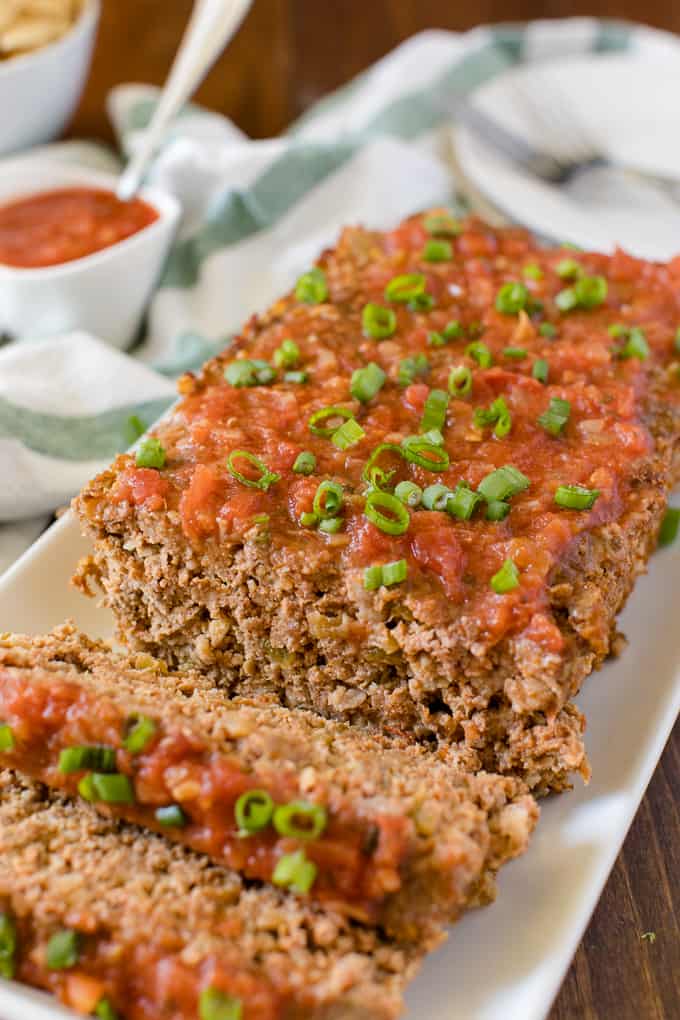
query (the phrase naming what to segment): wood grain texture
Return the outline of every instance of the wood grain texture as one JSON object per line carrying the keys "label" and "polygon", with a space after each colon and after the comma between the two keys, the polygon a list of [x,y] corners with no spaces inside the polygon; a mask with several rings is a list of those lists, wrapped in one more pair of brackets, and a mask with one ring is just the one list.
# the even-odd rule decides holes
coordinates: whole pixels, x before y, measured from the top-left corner
{"label": "wood grain texture", "polygon": [[[680,32],[680,5],[663,0],[635,0],[567,2],[563,0],[499,2],[482,0],[471,6],[444,0],[286,0],[258,0],[225,56],[207,78],[197,98],[209,108],[225,113],[253,138],[276,134],[322,95],[351,78],[409,36],[426,28],[464,29],[486,22],[589,14],[632,19]],[[680,1009],[680,725],[670,741],[551,1014],[550,1020],[679,1020]],[[103,18],[92,75],[70,133],[80,136],[112,138],[103,103],[110,88],[121,81],[163,82],[191,7],[191,0],[104,0]],[[655,941],[641,938],[652,930]]]}

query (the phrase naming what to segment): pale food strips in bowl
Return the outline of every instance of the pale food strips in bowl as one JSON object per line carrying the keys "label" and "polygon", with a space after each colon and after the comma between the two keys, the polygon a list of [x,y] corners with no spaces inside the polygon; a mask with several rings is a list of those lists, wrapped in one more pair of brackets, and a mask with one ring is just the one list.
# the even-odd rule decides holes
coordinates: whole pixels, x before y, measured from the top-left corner
{"label": "pale food strips in bowl", "polygon": [[0,7],[0,60],[24,54],[33,51],[56,41],[66,34],[76,22],[83,10],[84,0],[2,0]]}

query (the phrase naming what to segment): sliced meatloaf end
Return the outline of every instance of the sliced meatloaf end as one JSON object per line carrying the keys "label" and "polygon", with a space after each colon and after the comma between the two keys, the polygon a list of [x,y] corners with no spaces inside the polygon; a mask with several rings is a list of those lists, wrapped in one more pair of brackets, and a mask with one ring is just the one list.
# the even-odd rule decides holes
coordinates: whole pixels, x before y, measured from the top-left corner
{"label": "sliced meatloaf end", "polygon": [[143,653],[124,656],[64,625],[45,637],[0,636],[0,718],[5,736],[0,762],[73,797],[89,799],[102,811],[155,830],[253,879],[277,883],[364,923],[377,924],[399,941],[422,941],[434,936],[468,907],[492,896],[495,873],[504,862],[525,850],[539,811],[523,783],[512,777],[461,772],[450,754],[374,733],[262,699],[226,698],[209,679],[195,672],[169,673],[164,664]]}
{"label": "sliced meatloaf end", "polygon": [[670,485],[678,475],[680,370],[674,339],[680,317],[680,262],[660,266],[626,256],[542,249],[520,229],[494,230],[474,219],[454,226],[440,213],[412,218],[386,234],[350,228],[294,292],[247,326],[234,345],[180,385],[182,400],[153,432],[164,464],[124,455],[82,491],[74,506],[95,549],[76,575],[82,589],[100,585],[126,642],[178,666],[202,668],[230,693],[270,692],[283,703],[448,743],[467,767],[518,772],[538,791],[568,786],[572,772],[587,774],[582,718],[571,702],[585,678],[616,646],[616,617],[654,546]]}
{"label": "sliced meatloaf end", "polygon": [[374,929],[359,926],[336,913],[267,887],[247,887],[234,872],[212,865],[208,859],[139,829],[103,817],[83,802],[73,802],[7,770],[0,772],[0,920],[3,936],[3,975],[51,992],[82,1015],[92,1015],[103,1000],[124,1020],[147,1020],[163,1016],[186,1020],[222,1015],[251,1020],[391,1020],[400,1014],[404,989],[428,946],[398,947]]}

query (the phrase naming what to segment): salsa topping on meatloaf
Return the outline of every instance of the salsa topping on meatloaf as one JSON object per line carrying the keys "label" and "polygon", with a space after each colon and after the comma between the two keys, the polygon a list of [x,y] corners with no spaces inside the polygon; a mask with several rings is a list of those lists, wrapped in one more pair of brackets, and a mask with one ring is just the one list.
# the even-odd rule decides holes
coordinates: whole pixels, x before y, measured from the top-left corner
{"label": "salsa topping on meatloaf", "polygon": [[[318,556],[323,546],[349,570],[360,571],[364,588],[375,591],[400,585],[439,597],[440,612],[466,609],[494,641],[531,626],[539,643],[558,653],[564,638],[546,615],[548,576],[580,533],[616,519],[635,482],[635,466],[654,451],[642,408],[653,371],[674,370],[680,319],[680,259],[665,266],[644,263],[621,252],[611,255],[540,249],[522,230],[495,231],[475,219],[460,223],[444,211],[413,218],[387,234],[356,232],[358,273],[343,273],[343,264],[328,253],[266,317],[253,318],[235,344],[196,378],[184,377],[179,407],[121,466],[111,497],[154,512],[167,509],[178,512],[185,535],[193,543],[241,541],[246,533]],[[355,235],[348,230],[342,244],[351,246]]]}

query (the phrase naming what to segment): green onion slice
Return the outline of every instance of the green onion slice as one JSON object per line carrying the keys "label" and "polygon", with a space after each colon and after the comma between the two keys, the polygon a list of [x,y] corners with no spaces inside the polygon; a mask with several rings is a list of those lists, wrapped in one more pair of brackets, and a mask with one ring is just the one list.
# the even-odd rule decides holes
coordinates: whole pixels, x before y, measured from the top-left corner
{"label": "green onion slice", "polygon": [[546,384],[548,380],[549,370],[549,365],[547,360],[543,359],[537,359],[534,363],[532,369],[532,377],[543,384]]}
{"label": "green onion slice", "polygon": [[640,360],[646,360],[650,354],[650,349],[644,331],[638,327],[634,327],[630,329],[625,345],[617,352],[619,358],[624,359],[636,358]]}
{"label": "green onion slice", "polygon": [[557,333],[557,329],[551,322],[545,322],[539,325],[539,334],[545,337],[550,338],[554,338]]}
{"label": "green onion slice", "polygon": [[410,521],[410,515],[403,503],[396,496],[375,488],[367,493],[364,511],[366,517],[383,532],[394,535],[401,535],[408,529]]}
{"label": "green onion slice", "polygon": [[397,326],[397,320],[395,312],[391,309],[372,302],[364,306],[362,313],[362,327],[365,335],[374,339],[384,339],[393,335]]}
{"label": "green onion slice", "polygon": [[253,789],[242,794],[236,802],[234,810],[235,818],[238,828],[238,835],[244,837],[260,831],[268,826],[274,813],[274,801],[266,790],[258,789]]}
{"label": "green onion slice", "polygon": [[199,1020],[242,1020],[243,1010],[241,1000],[225,993],[210,985],[202,991],[199,1000]]}
{"label": "green onion slice", "polygon": [[328,294],[328,288],[325,273],[319,267],[315,267],[308,272],[304,274],[298,279],[295,290],[295,296],[298,301],[309,304],[318,304],[326,301]]}
{"label": "green onion slice", "polygon": [[493,500],[487,504],[486,518],[490,521],[494,521],[495,522],[504,520],[510,512],[510,506],[507,502],[500,500]]}
{"label": "green onion slice", "polygon": [[385,289],[385,300],[398,303],[406,303],[416,298],[425,293],[426,282],[424,274],[405,274],[397,276],[390,280]]}
{"label": "green onion slice", "polygon": [[487,345],[480,341],[476,341],[469,344],[465,349],[465,353],[476,361],[482,369],[487,369],[492,365],[493,361],[491,353]]}
{"label": "green onion slice", "polygon": [[12,751],[15,747],[15,740],[13,732],[8,723],[0,723],[0,752],[5,752]]}
{"label": "green onion slice", "polygon": [[345,450],[355,445],[365,437],[365,432],[353,417],[344,422],[332,435],[331,440],[336,447],[341,450]]}
{"label": "green onion slice", "polygon": [[405,387],[410,385],[417,378],[426,375],[429,371],[430,366],[427,358],[424,353],[420,353],[414,357],[408,357],[400,361],[398,368],[397,381],[400,386]]}
{"label": "green onion slice", "polygon": [[427,509],[441,511],[445,510],[451,492],[448,487],[440,483],[435,483],[425,488],[423,495],[423,506]]}
{"label": "green onion slice", "polygon": [[281,836],[306,840],[313,840],[318,838],[323,832],[327,826],[328,818],[326,809],[321,805],[301,800],[297,800],[276,807],[273,812],[272,821],[275,829]]}
{"label": "green onion slice", "polygon": [[380,467],[377,462],[384,452],[390,452],[405,460],[404,451],[401,446],[390,443],[381,443],[371,453],[362,473],[362,479],[369,484],[377,488],[382,488],[387,485],[395,470],[387,471]]}
{"label": "green onion slice", "polygon": [[278,861],[272,875],[272,881],[274,885],[286,888],[298,894],[307,894],[313,886],[318,870],[314,862],[307,859],[304,849],[300,849],[292,853],[284,854]]}
{"label": "green onion slice", "polygon": [[671,544],[675,541],[680,525],[680,509],[668,507],[664,517],[659,531],[658,540],[658,545],[663,547]]}
{"label": "green onion slice", "polygon": [[426,243],[422,253],[422,260],[429,262],[440,262],[452,260],[453,250],[451,243],[445,240],[430,239]]}
{"label": "green onion slice", "polygon": [[371,362],[363,368],[356,369],[351,376],[350,389],[352,397],[363,403],[370,401],[382,388],[386,380],[386,374],[378,364]]}
{"label": "green onion slice", "polygon": [[504,398],[502,396],[495,399],[488,408],[476,408],[473,415],[473,424],[479,428],[483,428],[495,423],[494,433],[498,438],[502,438],[510,432],[512,424],[512,419],[510,411]]}
{"label": "green onion slice", "polygon": [[[150,718],[143,715],[139,715],[131,718],[127,732],[122,742],[124,749],[131,753],[136,754],[144,751],[152,740],[157,730],[157,724]],[[106,771],[93,764],[89,766],[100,771]]]}
{"label": "green onion slice", "polygon": [[[271,472],[264,462],[249,451],[243,450],[234,450],[229,455],[227,462],[227,468],[230,474],[238,481],[245,486],[267,492],[271,485],[279,481],[281,476],[275,472]],[[259,472],[259,477],[250,479],[236,468],[237,459],[245,460]]]}
{"label": "green onion slice", "polygon": [[436,214],[428,214],[424,219],[423,224],[426,230],[430,235],[437,236],[457,237],[462,231],[462,225],[459,220],[448,214]]}
{"label": "green onion slice", "polygon": [[[315,435],[326,438],[332,437],[339,427],[338,419],[347,421],[354,418],[354,413],[346,408],[338,406],[330,406],[321,409],[313,413],[308,420],[308,426],[311,432]],[[319,423],[327,420],[335,421],[335,423],[330,425],[320,425]]]}
{"label": "green onion slice", "polygon": [[451,369],[448,379],[448,387],[450,394],[457,398],[461,398],[471,393],[473,380],[471,371],[469,367],[462,365],[458,365]]}
{"label": "green onion slice", "polygon": [[334,534],[340,531],[344,524],[342,518],[338,517],[334,517],[332,518],[325,518],[319,521],[318,527],[321,532],[330,534]]}
{"label": "green onion slice", "polygon": [[315,471],[317,464],[316,458],[314,454],[308,451],[303,451],[297,456],[292,469],[294,473],[305,475],[310,475]]}
{"label": "green onion slice", "polygon": [[503,355],[507,358],[514,360],[522,360],[527,357],[528,351],[524,348],[510,346],[503,349]]}
{"label": "green onion slice", "polygon": [[445,391],[437,389],[432,389],[428,395],[425,402],[423,413],[420,424],[420,433],[426,433],[433,429],[441,431],[445,425],[446,417],[446,413],[449,401],[449,396]]}
{"label": "green onion slice", "polygon": [[16,968],[15,963],[15,956],[17,948],[17,935],[15,922],[10,914],[5,911],[0,911],[0,977],[10,980],[14,978]]}
{"label": "green onion slice", "polygon": [[507,558],[500,569],[491,579],[491,588],[498,594],[504,594],[513,590],[519,586],[519,574],[517,568],[512,559]]}
{"label": "green onion slice", "polygon": [[594,504],[600,494],[600,490],[592,489],[592,490],[577,484],[572,485],[562,485],[557,488],[554,498],[556,504],[562,508],[578,510],[580,511],[590,509]]}
{"label": "green onion slice", "polygon": [[301,525],[306,528],[316,527],[319,522],[319,518],[315,513],[309,512],[303,512],[299,519]]}
{"label": "green onion slice", "polygon": [[675,334],[673,343],[675,352],[680,354],[680,327],[678,327]]}
{"label": "green onion slice", "polygon": [[568,280],[575,280],[584,275],[583,267],[575,260],[571,258],[565,258],[560,261],[556,267],[557,274],[560,278]]}
{"label": "green onion slice", "polygon": [[184,827],[187,823],[187,816],[180,806],[176,804],[163,806],[156,809],[155,814],[155,818],[160,825],[165,828],[179,828]]}
{"label": "green onion slice", "polygon": [[71,968],[78,962],[80,949],[79,944],[80,940],[77,932],[67,929],[63,929],[51,935],[46,948],[46,962],[49,969],[54,970],[62,970]]}
{"label": "green onion slice", "polygon": [[131,782],[127,775],[116,773],[103,773],[93,772],[91,776],[91,783],[94,799],[107,803],[134,803],[134,794]]}
{"label": "green onion slice", "polygon": [[446,345],[447,341],[446,337],[442,333],[435,331],[429,331],[427,335],[427,344],[432,347],[438,348]]}
{"label": "green onion slice", "polygon": [[412,508],[416,508],[421,504],[423,496],[423,491],[421,487],[410,481],[406,480],[398,483],[394,491],[394,495],[406,505]]}
{"label": "green onion slice", "polygon": [[403,440],[401,448],[403,456],[409,463],[413,463],[427,470],[438,472],[444,471],[449,467],[450,459],[447,451],[440,446],[429,441],[423,436],[410,436]]}
{"label": "green onion slice", "polygon": [[95,1008],[93,1015],[99,1019],[97,1020],[120,1020],[119,1016],[112,1003],[108,998],[105,997],[100,999]]}
{"label": "green onion slice", "polygon": [[447,341],[459,338],[464,335],[464,328],[458,320],[451,320],[444,328],[442,332]]}
{"label": "green onion slice", "polygon": [[483,497],[479,492],[475,492],[466,482],[461,481],[457,484],[455,489],[449,493],[445,508],[450,515],[462,520],[470,520],[479,503],[483,501]]}
{"label": "green onion slice", "polygon": [[491,472],[479,483],[477,490],[488,503],[507,499],[522,492],[529,487],[530,481],[521,471],[512,465],[508,464]]}
{"label": "green onion slice", "polygon": [[288,369],[297,367],[301,354],[299,346],[291,339],[284,339],[280,347],[274,352],[273,361],[276,367]]}
{"label": "green onion slice", "polygon": [[408,573],[408,565],[406,559],[395,561],[381,565],[374,565],[365,569],[363,578],[364,588],[369,591],[378,589],[383,586],[389,587],[401,583],[406,580]]}
{"label": "green onion slice", "polygon": [[555,436],[559,436],[562,432],[569,419],[571,411],[571,406],[569,401],[560,398],[552,397],[547,410],[538,417],[537,422],[541,427],[550,433]]}
{"label": "green onion slice", "polygon": [[435,302],[433,296],[424,292],[415,296],[407,302],[407,307],[409,311],[416,313],[424,313],[430,311],[434,306]]}
{"label": "green onion slice", "polygon": [[526,286],[520,282],[508,282],[501,287],[497,295],[495,305],[496,309],[503,314],[510,315],[516,315],[522,310],[526,308],[530,298],[530,294]]}
{"label": "green onion slice", "polygon": [[327,480],[320,483],[315,494],[313,504],[314,513],[318,519],[325,519],[337,516],[343,505],[344,499],[344,493],[342,485],[333,481]]}
{"label": "green onion slice", "polygon": [[154,437],[148,437],[142,441],[136,453],[136,466],[144,468],[150,468],[160,470],[165,466],[166,460],[166,452],[160,440]]}
{"label": "green onion slice", "polygon": [[68,774],[87,769],[93,769],[100,772],[115,772],[116,766],[116,753],[113,748],[101,746],[75,746],[60,750],[58,762],[58,770],[63,774]]}
{"label": "green onion slice", "polygon": [[541,280],[543,277],[543,273],[539,265],[535,263],[527,263],[522,269],[522,273],[525,277],[536,280]]}
{"label": "green onion slice", "polygon": [[229,364],[224,371],[225,380],[231,385],[237,388],[267,385],[273,382],[276,377],[274,369],[265,361],[258,359],[237,359]]}
{"label": "green onion slice", "polygon": [[295,370],[293,371],[288,371],[284,373],[284,381],[293,384],[303,384],[309,381],[309,374],[307,370]]}
{"label": "green onion slice", "polygon": [[602,276],[582,276],[571,286],[559,292],[554,301],[561,312],[565,313],[577,309],[590,309],[603,304],[607,297],[608,287],[606,279]]}

